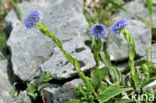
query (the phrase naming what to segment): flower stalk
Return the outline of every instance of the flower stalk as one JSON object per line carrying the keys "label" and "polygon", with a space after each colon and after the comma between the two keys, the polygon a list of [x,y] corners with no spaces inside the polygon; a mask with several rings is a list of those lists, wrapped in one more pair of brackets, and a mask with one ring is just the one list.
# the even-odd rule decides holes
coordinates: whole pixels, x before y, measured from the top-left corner
{"label": "flower stalk", "polygon": [[117,21],[110,27],[110,31],[112,31],[114,33],[118,34],[122,33],[124,37],[127,41],[130,49],[129,54],[129,59],[130,73],[134,82],[136,88],[138,84],[138,78],[135,68],[134,57],[135,59],[135,45],[134,40],[132,36],[128,31],[126,28],[126,27],[128,24],[127,20],[124,18],[122,19],[120,19]]}
{"label": "flower stalk", "polygon": [[45,24],[44,23],[42,27],[38,21],[37,25],[38,29],[46,36],[47,36],[52,39],[55,43],[60,49],[66,58],[75,68],[79,76],[83,81],[85,84],[94,95],[97,99],[98,98],[98,94],[95,92],[94,88],[91,83],[90,83],[88,79],[82,71],[81,71],[79,62],[78,61],[76,58],[74,58],[63,49],[62,42],[57,38],[55,36],[52,32],[48,31],[48,30]]}
{"label": "flower stalk", "polygon": [[135,45],[134,40],[132,36],[125,27],[124,29],[121,29],[121,31],[123,35],[127,41],[130,49],[129,54],[129,59],[130,73],[134,81],[135,85],[135,87],[137,87],[138,81],[137,72],[136,74],[135,65],[134,59],[135,57]]}
{"label": "flower stalk", "polygon": [[92,42],[91,49],[94,55],[94,59],[96,63],[96,68],[100,67],[99,66],[100,57],[99,57],[101,49],[103,45],[102,41],[101,40],[102,37],[106,37],[107,33],[107,31],[106,27],[102,24],[94,24],[94,25],[90,27],[90,36],[92,36]]}

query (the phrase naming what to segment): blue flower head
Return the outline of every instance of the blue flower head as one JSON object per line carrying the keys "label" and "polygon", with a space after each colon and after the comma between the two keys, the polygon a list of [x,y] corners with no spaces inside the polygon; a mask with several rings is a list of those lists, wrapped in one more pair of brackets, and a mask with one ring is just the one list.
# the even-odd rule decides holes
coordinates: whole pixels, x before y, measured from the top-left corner
{"label": "blue flower head", "polygon": [[37,11],[33,11],[27,16],[26,17],[24,21],[25,25],[27,28],[31,28],[35,25],[36,25],[40,18],[40,13]]}
{"label": "blue flower head", "polygon": [[107,31],[106,27],[102,24],[94,24],[90,29],[90,35],[95,37],[96,38],[106,37]]}
{"label": "blue flower head", "polygon": [[117,21],[110,27],[110,31],[114,32],[115,33],[120,34],[122,28],[123,30],[128,24],[127,20],[124,18],[122,19],[121,19]]}

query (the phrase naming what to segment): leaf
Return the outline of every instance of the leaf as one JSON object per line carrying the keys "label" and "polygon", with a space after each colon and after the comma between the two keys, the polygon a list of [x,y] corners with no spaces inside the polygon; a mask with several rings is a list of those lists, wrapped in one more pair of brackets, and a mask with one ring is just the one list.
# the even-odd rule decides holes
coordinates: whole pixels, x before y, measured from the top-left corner
{"label": "leaf", "polygon": [[96,68],[96,70],[91,72],[91,78],[89,82],[91,82],[91,83],[96,90],[97,88],[98,90],[99,86],[103,86],[99,84],[102,83],[103,80],[108,73],[109,72],[109,68],[108,67],[104,67],[100,69]]}
{"label": "leaf", "polygon": [[107,67],[111,67],[111,61],[109,55],[107,53],[101,52],[100,54],[103,61]]}
{"label": "leaf", "polygon": [[114,77],[117,81],[118,82],[120,83],[121,81],[121,74],[119,70],[115,67],[112,67],[111,69],[112,73],[113,71]]}
{"label": "leaf", "polygon": [[33,98],[33,100],[37,100],[36,99],[38,95],[38,91],[37,93],[38,90],[37,83],[32,83],[34,84],[28,84],[27,91],[27,95]]}
{"label": "leaf", "polygon": [[148,87],[151,86],[149,87],[155,86],[156,88],[156,77],[152,77],[154,78],[151,78],[148,80],[142,83],[141,87],[144,88]]}
{"label": "leaf", "polygon": [[106,75],[108,74],[109,70],[109,68],[108,67],[104,67],[100,69],[96,69],[95,75],[97,78],[98,76],[100,80],[103,80]]}
{"label": "leaf", "polygon": [[153,4],[152,0],[146,0],[146,2],[150,16],[152,16],[152,12]]}
{"label": "leaf", "polygon": [[74,65],[75,61],[73,57],[65,51],[64,50],[64,54],[66,58],[70,63]]}
{"label": "leaf", "polygon": [[0,61],[4,59],[5,58],[1,52],[0,53]]}
{"label": "leaf", "polygon": [[16,87],[13,85],[10,93],[11,97],[11,98],[15,98]]}
{"label": "leaf", "polygon": [[101,50],[103,44],[101,40],[102,39],[95,39],[96,46],[95,44],[96,48],[95,46],[96,49],[96,52],[99,54]]}
{"label": "leaf", "polygon": [[76,99],[73,99],[73,100],[66,102],[69,103],[80,103],[80,100]]}
{"label": "leaf", "polygon": [[57,39],[56,38],[56,42],[59,47],[62,48],[62,44],[61,40]]}
{"label": "leaf", "polygon": [[96,39],[92,37],[92,40],[91,49],[93,53],[94,55],[95,53],[95,55],[100,53],[103,43],[102,43],[101,39]]}
{"label": "leaf", "polygon": [[1,47],[6,46],[7,39],[6,34],[3,30],[0,29],[0,48],[3,48]]}
{"label": "leaf", "polygon": [[80,103],[94,103],[94,97],[91,92],[88,88],[84,86],[83,88],[82,85],[79,85],[78,88],[78,90],[74,93],[76,97],[78,97],[80,101],[81,99]]}
{"label": "leaf", "polygon": [[[148,62],[146,61],[148,60],[142,60],[135,62],[135,67],[138,66],[140,66]],[[123,74],[125,74],[129,72],[130,70],[130,66],[129,66],[120,72]]]}
{"label": "leaf", "polygon": [[74,59],[75,62],[74,63],[76,69],[80,69],[80,64],[77,59]]}
{"label": "leaf", "polygon": [[146,76],[146,80],[148,80],[150,76],[149,69],[147,65],[148,64],[143,64],[141,67],[145,76]]}
{"label": "leaf", "polygon": [[43,84],[38,87],[38,91],[39,91],[43,88],[48,86],[49,84],[50,83],[45,83]]}
{"label": "leaf", "polygon": [[50,82],[48,81],[52,80],[52,78],[51,73],[47,72],[45,73],[44,71],[42,74],[43,77],[41,78],[41,82]]}
{"label": "leaf", "polygon": [[111,87],[109,88],[108,88],[105,90],[100,94],[98,99],[99,103],[103,103],[108,101],[118,95],[122,93],[123,92],[133,90],[132,88],[125,88],[115,87]]}
{"label": "leaf", "polygon": [[78,92],[75,93],[78,95],[83,95],[84,96],[88,94],[88,92],[91,92],[89,91],[88,91],[86,87],[83,88],[82,85],[79,84],[78,87]]}
{"label": "leaf", "polygon": [[121,100],[117,100],[116,103],[132,103],[133,101],[126,99],[119,99]]}
{"label": "leaf", "polygon": [[95,71],[91,71],[91,77],[90,81],[95,89],[97,89],[99,85],[98,77],[95,75],[95,72],[97,71],[93,70]]}

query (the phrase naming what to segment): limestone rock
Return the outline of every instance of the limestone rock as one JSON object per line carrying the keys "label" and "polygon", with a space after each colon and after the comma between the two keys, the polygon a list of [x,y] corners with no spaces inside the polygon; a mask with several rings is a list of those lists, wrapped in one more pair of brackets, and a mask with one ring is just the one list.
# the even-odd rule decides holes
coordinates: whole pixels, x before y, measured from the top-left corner
{"label": "limestone rock", "polygon": [[12,87],[9,80],[8,73],[8,68],[7,70],[8,66],[8,61],[7,60],[4,60],[0,61],[0,103],[29,103],[27,102],[23,99],[18,99],[20,100],[16,99],[12,99],[10,95],[11,89]]}
{"label": "limestone rock", "polygon": [[80,79],[75,79],[71,81],[66,83],[62,86],[57,88],[53,88],[49,87],[51,86],[47,87],[47,91],[51,93],[53,97],[54,98],[51,98],[53,102],[54,103],[65,103],[73,98],[74,94],[74,93],[76,90],[79,84],[84,85],[83,81]]}
{"label": "limestone rock", "polygon": [[[125,8],[137,15],[142,17],[150,21],[150,17],[149,14],[148,9],[149,8],[145,7],[146,1],[144,0],[134,0],[136,1],[132,1],[124,5],[124,9]],[[113,16],[113,20],[116,20],[120,18],[134,19],[138,19],[136,17],[122,10],[118,10],[120,11],[118,12],[114,15]],[[156,8],[154,5],[153,7],[153,18],[154,24],[156,21]],[[154,1],[156,0],[152,0]],[[139,18],[138,20],[140,20]]]}
{"label": "limestone rock", "polygon": [[[40,64],[41,64],[50,58],[51,54],[53,53],[53,49],[55,46],[51,39],[41,34],[37,28],[29,29],[27,29],[24,25],[23,20],[19,21],[17,16],[15,10],[13,10],[7,15],[6,20],[7,28],[12,27],[11,35],[10,36],[7,43],[10,48],[12,56],[12,59],[11,59],[13,66],[14,73],[19,76],[22,80],[31,80],[35,77],[39,76],[40,74]],[[41,1],[24,2],[18,5],[22,13],[24,20],[24,17],[34,10],[38,10],[41,14],[41,18],[40,22],[44,22],[47,26],[49,30],[53,32],[56,36],[64,42],[70,40],[74,36],[78,35],[79,34],[83,35],[86,31],[87,27],[87,23],[83,14],[83,0],[42,0],[44,1],[39,0]]]}
{"label": "limestone rock", "polygon": [[5,97],[10,96],[9,92],[11,91],[11,86],[8,76],[7,71],[7,67],[8,63],[7,60],[2,60],[4,61],[0,61],[0,97]]}
{"label": "limestone rock", "polygon": [[20,99],[16,99],[18,98],[14,99],[10,98],[12,97],[5,97],[1,98],[0,96],[0,103],[31,103],[28,101],[25,100],[27,99],[21,99],[23,98]]}
{"label": "limestone rock", "polygon": [[[54,52],[50,59],[43,63],[43,65],[41,65],[42,71],[46,71],[51,73],[53,78],[56,79],[65,79],[71,77],[77,73],[75,69],[71,63],[65,58],[63,54],[57,46],[55,49],[54,47]],[[63,44],[64,49],[74,57],[77,58],[80,63],[81,67],[82,72],[83,71],[86,71],[95,66],[95,62],[93,58],[93,54],[92,56],[91,51],[88,47],[86,47],[82,41],[80,36],[77,36],[72,39],[73,40],[68,41]]]}

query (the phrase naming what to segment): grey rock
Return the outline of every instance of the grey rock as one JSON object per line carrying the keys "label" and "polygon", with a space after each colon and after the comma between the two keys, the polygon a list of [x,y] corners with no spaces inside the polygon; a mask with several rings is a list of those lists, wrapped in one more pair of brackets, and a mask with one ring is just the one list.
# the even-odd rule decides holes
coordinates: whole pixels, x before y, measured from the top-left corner
{"label": "grey rock", "polygon": [[[54,50],[54,52],[50,59],[43,63],[43,65],[41,65],[42,71],[50,72],[51,73],[53,78],[58,79],[65,79],[73,76],[77,73],[72,64],[65,58],[63,54],[58,47],[55,47]],[[77,58],[80,63],[81,67],[82,72],[83,71],[86,71],[95,66],[95,62],[93,58],[93,54],[92,56],[90,49],[84,45],[80,36],[76,36],[71,40],[69,41],[64,43],[63,45],[64,49],[74,57]]]}
{"label": "grey rock", "polygon": [[[48,60],[53,52],[53,47],[54,49],[55,45],[50,38],[47,37],[42,34],[35,28],[31,29],[27,29],[24,25],[23,20],[19,21],[17,16],[15,10],[13,10],[7,15],[6,20],[7,28],[12,27],[11,35],[10,36],[7,43],[10,48],[12,55],[12,59],[11,59],[13,66],[14,73],[19,76],[22,80],[31,80],[35,77],[39,76],[40,74],[40,66],[44,61]],[[32,11],[34,10],[38,10],[41,14],[41,19],[40,21],[45,23],[50,31],[52,31],[56,36],[57,37],[63,41],[63,42],[69,40],[74,36],[79,34],[83,35],[86,31],[87,27],[87,23],[83,14],[83,0],[46,0],[41,1],[25,2],[18,4],[23,16],[23,18],[27,15]]]}
{"label": "grey rock", "polygon": [[31,102],[27,101],[26,100],[21,98],[21,99],[14,98],[14,99],[10,97],[5,97],[1,98],[0,96],[0,103],[29,103]]}
{"label": "grey rock", "polygon": [[[128,26],[127,28],[128,30],[132,35],[133,36],[136,48],[136,56],[141,57],[143,57],[146,53],[146,47],[148,48],[150,47],[151,39],[151,30],[147,28],[146,27],[144,23],[140,21],[136,20],[128,20]],[[127,59],[129,54],[129,48],[126,40],[121,33],[120,35],[117,34],[113,34],[112,31],[109,35],[107,42],[106,40],[107,51],[110,56],[111,60],[114,61],[121,61]]]}
{"label": "grey rock", "polygon": [[4,60],[0,61],[0,103],[29,103],[27,102],[23,99],[18,99],[20,100],[16,99],[12,99],[10,95],[11,89],[12,87],[9,80],[8,73],[8,68],[7,70],[8,65],[8,61],[7,60]]}
{"label": "grey rock", "polygon": [[[134,0],[136,1],[132,1],[124,5],[124,9],[125,8],[137,15],[138,15],[150,21],[150,17],[149,14],[148,9],[149,8],[145,7],[145,3],[147,3],[143,0]],[[118,12],[114,15],[113,16],[113,20],[116,20],[120,18],[134,19],[138,19],[136,17],[122,10],[118,10],[120,11]],[[156,8],[154,5],[153,7],[153,18],[154,24],[156,21]]]}
{"label": "grey rock", "polygon": [[[136,1],[132,1],[124,5],[123,7],[134,13],[138,15],[140,14],[145,10],[144,3],[141,3],[137,0]],[[113,14],[113,19],[114,19],[117,18],[115,19],[122,18],[127,18],[128,19],[135,18],[135,17],[128,13],[122,10],[118,10],[120,11],[118,12],[114,15]]]}
{"label": "grey rock", "polygon": [[76,90],[79,84],[84,85],[83,81],[80,79],[75,79],[71,81],[64,84],[63,86],[56,88],[47,87],[47,89],[46,90],[50,93],[52,94],[53,98],[51,98],[53,102],[54,103],[65,103],[70,100],[74,97],[74,93]]}
{"label": "grey rock", "polygon": [[9,93],[11,90],[11,86],[8,76],[7,71],[7,67],[8,63],[7,60],[2,60],[4,61],[0,61],[0,97],[6,97],[10,96],[10,93]]}
{"label": "grey rock", "polygon": [[156,6],[156,0],[153,0],[153,4],[155,4]]}

